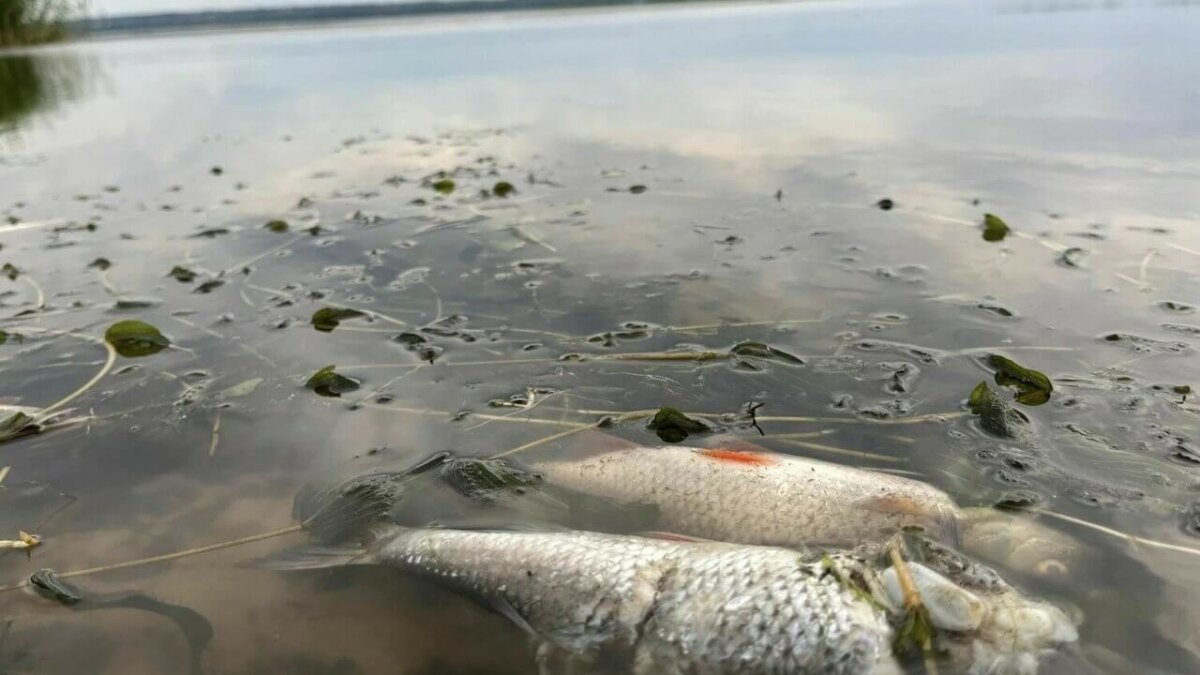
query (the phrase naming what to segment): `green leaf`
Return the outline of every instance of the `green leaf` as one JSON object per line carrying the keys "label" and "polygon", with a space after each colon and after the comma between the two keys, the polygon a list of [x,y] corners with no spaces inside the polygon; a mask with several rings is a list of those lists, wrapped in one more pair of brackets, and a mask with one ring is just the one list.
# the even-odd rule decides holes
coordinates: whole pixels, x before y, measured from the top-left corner
{"label": "green leaf", "polygon": [[157,353],[171,345],[169,339],[153,326],[138,320],[128,320],[115,323],[108,328],[105,334],[105,339],[122,356],[133,358],[147,356]]}
{"label": "green leaf", "polygon": [[516,191],[514,185],[506,181],[499,181],[494,186],[492,192],[496,197],[504,198]]}
{"label": "green leaf", "polygon": [[444,178],[434,182],[430,186],[432,189],[441,194],[450,194],[455,190],[456,184],[454,180],[448,178]]}
{"label": "green leaf", "polygon": [[268,222],[263,227],[275,233],[285,233],[290,229],[287,221],[275,219]]}
{"label": "green leaf", "polygon": [[996,370],[995,383],[1001,386],[1011,386],[1018,390],[1015,400],[1026,405],[1035,406],[1047,403],[1054,388],[1049,377],[1039,371],[1026,368],[1003,356],[994,354],[989,356],[987,361],[988,365]]}
{"label": "green leaf", "polygon": [[90,268],[96,268],[102,271],[109,269],[112,265],[111,261],[103,257],[98,257],[87,266]]}
{"label": "green leaf", "polygon": [[18,277],[19,273],[18,269],[10,263],[6,263],[0,268],[0,272],[6,276],[11,280],[14,280]]}
{"label": "green leaf", "polygon": [[177,265],[171,269],[167,275],[182,283],[190,283],[195,280],[197,273],[187,268]]}
{"label": "green leaf", "polygon": [[985,214],[983,226],[983,240],[990,242],[996,242],[1001,241],[1009,234],[1010,230],[1009,226],[1000,218],[992,214]]}
{"label": "green leaf", "polygon": [[367,315],[363,312],[355,309],[335,307],[325,307],[316,311],[312,316],[311,321],[315,329],[322,332],[331,332],[339,325],[341,321],[361,317]]}
{"label": "green leaf", "polygon": [[779,361],[799,365],[805,363],[802,359],[784,351],[756,341],[743,341],[733,346],[730,351],[732,355]]}
{"label": "green leaf", "polygon": [[980,416],[980,426],[989,433],[1004,438],[1018,439],[1028,433],[1029,420],[1024,414],[1015,409],[984,382],[980,382],[972,391],[968,399],[968,404],[972,413]]}
{"label": "green leaf", "polygon": [[40,430],[40,426],[35,422],[34,418],[22,412],[15,412],[12,415],[0,422],[0,441],[4,441],[31,434],[36,433]]}
{"label": "green leaf", "polygon": [[654,430],[660,439],[668,443],[679,443],[693,433],[707,433],[711,431],[711,427],[705,422],[687,416],[676,408],[664,406],[660,408],[648,425],[649,429]]}
{"label": "green leaf", "polygon": [[197,286],[193,291],[194,293],[207,294],[224,285],[225,281],[219,278],[215,278],[206,281]]}
{"label": "green leaf", "polygon": [[319,395],[327,397],[339,397],[344,393],[353,392],[360,387],[359,381],[344,376],[335,372],[335,365],[329,365],[317,371],[306,381],[305,386]]}
{"label": "green leaf", "polygon": [[634,185],[629,188],[629,192],[633,194],[641,194],[647,191],[647,187],[644,185],[639,185]]}
{"label": "green leaf", "polygon": [[935,630],[927,609],[924,605],[918,605],[907,610],[901,625],[897,628],[893,643],[893,651],[898,655],[902,656],[922,653],[928,645],[932,645],[935,635]]}

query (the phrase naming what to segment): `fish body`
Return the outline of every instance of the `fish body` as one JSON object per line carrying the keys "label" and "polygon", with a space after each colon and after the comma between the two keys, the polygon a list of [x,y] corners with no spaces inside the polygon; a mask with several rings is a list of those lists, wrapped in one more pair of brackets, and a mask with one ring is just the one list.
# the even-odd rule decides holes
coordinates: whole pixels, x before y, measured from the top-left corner
{"label": "fish body", "polygon": [[635,447],[619,448],[579,460],[543,460],[529,464],[552,484],[630,504],[654,504],[658,509],[662,529],[721,541],[782,546],[840,545],[885,539],[904,527],[917,526],[944,541],[956,541],[956,505],[948,495],[928,484],[906,478],[772,452],[719,447],[707,448],[669,446],[653,448]]}
{"label": "fish body", "polygon": [[428,577],[500,609],[539,638],[575,655],[600,657],[619,664],[624,672],[698,674],[816,673],[880,675],[899,672],[890,650],[892,630],[883,611],[843,586],[834,575],[824,574],[820,561],[791,550],[712,543],[692,543],[583,532],[543,533],[417,529],[396,531],[372,555],[372,561]]}
{"label": "fish body", "polygon": [[[581,531],[543,532],[479,531],[391,527],[378,533],[370,545],[341,552],[321,549],[276,567],[290,569],[350,563],[383,565],[426,578],[500,611],[535,638],[541,655],[566,656],[569,672],[618,672],[639,675],[808,675],[893,675],[902,672],[892,648],[896,628],[907,616],[904,593],[887,544],[866,544],[851,550],[798,551],[794,549],[652,538]],[[935,652],[952,672],[1032,675],[1044,653],[1077,638],[1073,622],[1057,607],[1023,596],[992,571],[931,540],[917,538],[908,567],[936,632]]]}

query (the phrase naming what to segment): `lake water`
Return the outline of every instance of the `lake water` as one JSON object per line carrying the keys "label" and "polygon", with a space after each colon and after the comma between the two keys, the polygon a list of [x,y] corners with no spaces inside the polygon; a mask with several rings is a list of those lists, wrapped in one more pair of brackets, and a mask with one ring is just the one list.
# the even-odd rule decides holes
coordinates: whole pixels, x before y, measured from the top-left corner
{"label": "lake water", "polygon": [[[365,465],[403,467],[436,451],[492,456],[605,417],[667,405],[703,414],[777,451],[906,474],[935,484],[966,506],[988,506],[1020,489],[1050,512],[1183,548],[1200,549],[1200,407],[1195,401],[1200,292],[1200,11],[1183,3],[962,3],[950,4],[831,3],[626,10],[88,42],[0,55],[0,259],[16,278],[0,278],[1,403],[59,413],[44,430],[0,445],[0,539],[35,531],[43,545],[0,557],[0,584],[18,584],[39,568],[86,571],[290,528],[292,498],[305,482]],[[73,610],[22,589],[0,591],[0,671],[51,673],[535,673],[521,630],[470,603],[380,568],[285,574],[246,564],[304,540],[293,532],[167,560],[82,574],[68,580],[97,601]],[[1088,548],[1087,562],[1054,582],[999,571],[1083,617],[1079,647],[1046,671],[1195,673],[1200,667],[1200,557],[1134,542],[1056,517],[1028,515]],[[1055,389],[1045,405],[1016,405],[1030,421],[1026,437],[1001,439],[984,430],[965,402],[994,353],[1048,375]],[[129,318],[156,325],[171,348],[107,365],[104,330]],[[692,349],[720,352],[749,340],[803,359],[625,360],[614,355]],[[362,386],[333,399],[304,388],[308,376],[330,364]],[[365,312],[328,332],[313,330],[312,313],[335,305]],[[639,419],[608,431],[647,444],[660,442]],[[989,212],[1012,228],[1002,241],[985,241],[980,225]],[[504,198],[490,194],[501,180],[516,189]],[[744,414],[755,403],[763,437]]]}

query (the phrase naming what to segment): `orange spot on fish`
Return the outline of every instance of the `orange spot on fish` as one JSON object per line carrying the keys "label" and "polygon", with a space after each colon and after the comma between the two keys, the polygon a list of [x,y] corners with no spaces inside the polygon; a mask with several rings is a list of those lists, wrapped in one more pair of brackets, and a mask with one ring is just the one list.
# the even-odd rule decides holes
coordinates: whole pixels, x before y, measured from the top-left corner
{"label": "orange spot on fish", "polygon": [[774,464],[777,460],[767,455],[759,453],[716,448],[700,450],[700,455],[714,460],[738,464],[757,466],[764,466]]}

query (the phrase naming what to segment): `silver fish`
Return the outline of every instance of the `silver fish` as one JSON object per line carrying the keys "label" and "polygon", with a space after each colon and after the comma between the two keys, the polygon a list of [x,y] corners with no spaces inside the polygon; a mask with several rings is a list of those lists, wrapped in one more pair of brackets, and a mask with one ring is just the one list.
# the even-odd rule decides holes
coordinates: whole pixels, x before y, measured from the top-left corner
{"label": "silver fish", "polygon": [[[684,542],[585,532],[511,532],[392,528],[383,531],[368,548],[291,559],[278,568],[322,567],[342,563],[386,565],[433,580],[495,607],[538,639],[544,666],[565,654],[575,670],[593,665],[638,675],[811,674],[815,673],[889,675],[902,672],[892,651],[893,627],[904,610],[895,572],[877,546],[850,552],[805,553],[788,549],[707,542]],[[926,598],[939,638],[938,648],[957,670],[993,673],[1032,673],[1042,652],[1075,638],[1073,625],[1062,612],[1049,605],[1024,598],[987,569],[975,566],[948,549],[926,542],[921,563],[910,564],[916,584]]]}
{"label": "silver fish", "polygon": [[[663,529],[721,541],[784,546],[843,544],[886,539],[904,527],[917,526],[952,544],[956,539],[956,505],[947,494],[925,483],[902,477],[773,452],[731,439],[726,444],[705,448],[670,446],[652,448],[620,447],[578,460],[549,459],[529,463],[530,468],[544,475],[546,482],[623,503],[651,503],[657,506]],[[620,443],[597,433],[590,438],[596,442]]]}
{"label": "silver fish", "polygon": [[660,529],[719,541],[793,547],[854,544],[865,541],[881,541],[908,527],[919,527],[943,543],[959,546],[968,553],[1033,575],[1053,577],[1067,574],[1083,554],[1081,546],[1058,532],[1017,516],[988,509],[962,509],[944,492],[928,484],[903,477],[774,452],[735,438],[716,437],[704,448],[678,446],[642,447],[596,432],[585,440],[590,448],[605,448],[582,459],[547,458],[527,464],[543,475],[547,483],[628,504],[652,504],[657,507]]}

